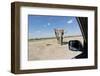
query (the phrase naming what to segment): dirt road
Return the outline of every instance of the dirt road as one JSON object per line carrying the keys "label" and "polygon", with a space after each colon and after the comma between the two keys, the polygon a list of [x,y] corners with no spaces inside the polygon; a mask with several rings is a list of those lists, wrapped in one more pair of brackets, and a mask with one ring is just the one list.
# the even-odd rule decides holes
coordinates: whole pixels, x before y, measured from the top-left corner
{"label": "dirt road", "polygon": [[29,46],[28,51],[28,60],[45,60],[60,59],[71,59],[78,55],[82,53],[83,52],[77,51],[73,51],[69,50],[68,45],[67,41],[68,42],[70,40],[78,40],[82,42],[83,42],[83,40],[82,36],[79,36],[75,37],[68,37],[64,38],[64,43],[66,44],[62,45],[58,44],[56,39],[51,39],[41,40],[31,41],[33,40],[29,41],[29,45],[27,46]]}

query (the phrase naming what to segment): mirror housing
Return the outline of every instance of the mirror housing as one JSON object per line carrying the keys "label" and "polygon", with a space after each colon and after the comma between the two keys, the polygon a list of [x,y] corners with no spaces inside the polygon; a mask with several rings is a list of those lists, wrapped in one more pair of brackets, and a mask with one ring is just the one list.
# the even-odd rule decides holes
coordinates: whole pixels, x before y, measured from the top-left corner
{"label": "mirror housing", "polygon": [[69,45],[69,49],[73,51],[82,51],[83,47],[80,41],[78,40],[70,40],[68,44]]}

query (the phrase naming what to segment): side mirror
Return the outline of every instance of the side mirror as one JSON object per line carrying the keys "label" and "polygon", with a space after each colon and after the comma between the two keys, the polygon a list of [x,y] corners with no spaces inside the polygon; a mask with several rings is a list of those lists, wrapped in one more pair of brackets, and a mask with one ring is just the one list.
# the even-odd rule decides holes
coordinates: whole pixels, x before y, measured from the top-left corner
{"label": "side mirror", "polygon": [[81,42],[77,40],[70,40],[69,43],[69,49],[73,51],[82,51],[83,48]]}

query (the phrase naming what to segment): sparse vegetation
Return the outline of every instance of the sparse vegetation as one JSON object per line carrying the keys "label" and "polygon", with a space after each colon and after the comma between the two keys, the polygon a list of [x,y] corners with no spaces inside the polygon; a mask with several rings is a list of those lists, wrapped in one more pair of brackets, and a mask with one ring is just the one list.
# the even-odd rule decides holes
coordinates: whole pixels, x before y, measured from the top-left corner
{"label": "sparse vegetation", "polygon": [[[48,37],[46,38],[36,38],[28,39],[28,41],[34,41],[45,40],[52,39],[56,39],[56,37]],[[77,35],[73,36],[66,36],[63,38],[74,37],[80,37],[82,35]]]}

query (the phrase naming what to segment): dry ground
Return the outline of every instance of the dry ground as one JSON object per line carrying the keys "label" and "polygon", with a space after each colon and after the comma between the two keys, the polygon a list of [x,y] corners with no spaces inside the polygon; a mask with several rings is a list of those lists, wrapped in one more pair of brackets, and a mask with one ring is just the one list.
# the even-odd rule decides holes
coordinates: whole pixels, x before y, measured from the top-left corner
{"label": "dry ground", "polygon": [[[65,44],[61,46],[60,44],[57,44],[57,40],[55,39],[47,39],[45,40],[35,40],[37,41],[32,40],[34,41],[30,40],[29,43],[29,47],[28,56],[28,60],[45,60],[60,59],[71,59],[78,55],[82,53],[83,52],[77,51],[73,51],[69,50],[68,45],[69,44]],[[83,40],[82,36],[78,36],[74,37],[70,37],[64,38],[64,41],[65,43],[69,41],[70,40],[78,40],[82,42],[83,42]]]}

